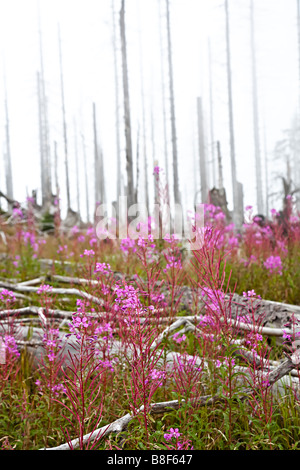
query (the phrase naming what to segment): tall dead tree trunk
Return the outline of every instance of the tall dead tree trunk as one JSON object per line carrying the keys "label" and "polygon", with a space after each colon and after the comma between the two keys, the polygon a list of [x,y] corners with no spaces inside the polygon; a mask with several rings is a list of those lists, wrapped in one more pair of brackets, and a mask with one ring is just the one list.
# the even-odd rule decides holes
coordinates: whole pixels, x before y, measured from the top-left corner
{"label": "tall dead tree trunk", "polygon": [[223,174],[222,159],[220,142],[219,140],[217,143],[218,167],[218,189],[220,189],[224,188]]}
{"label": "tall dead tree trunk", "polygon": [[97,133],[96,112],[96,107],[94,102],[93,104],[93,122],[94,144],[94,171],[95,179],[94,177],[95,193],[95,205],[99,204],[104,202],[102,200],[101,202],[100,182],[100,178],[99,174],[100,164],[99,150]]}
{"label": "tall dead tree trunk", "polygon": [[[10,126],[9,121],[8,102],[6,82],[5,72],[4,74],[4,82],[5,104],[5,117],[6,121],[5,128],[6,139],[5,152],[5,169],[6,191],[7,197],[11,200],[13,200],[13,186],[12,169],[11,158],[10,135]],[[12,204],[8,202],[8,211],[11,212],[12,210]]]}
{"label": "tall dead tree trunk", "polygon": [[170,103],[171,113],[171,125],[172,139],[173,161],[173,176],[174,196],[174,200],[175,204],[181,204],[181,199],[179,186],[178,167],[178,161],[177,138],[175,116],[174,84],[173,75],[172,48],[171,35],[170,19],[169,4],[169,0],[166,0],[167,29],[168,45],[168,53],[169,75]]}
{"label": "tall dead tree trunk", "polygon": [[213,185],[215,188],[217,184],[216,169],[215,153],[214,130],[214,122],[213,99],[213,84],[212,63],[212,59],[211,44],[209,39],[208,44],[208,48],[209,70],[209,92],[210,114],[210,139],[211,155],[212,171]]}
{"label": "tall dead tree trunk", "polygon": [[208,197],[207,171],[206,158],[205,152],[204,135],[203,114],[202,101],[201,97],[197,97],[197,105],[198,127],[198,131],[199,153],[199,166],[200,170],[201,192],[201,203],[207,203]]}
{"label": "tall dead tree trunk", "polygon": [[103,149],[100,145],[99,147],[99,152],[100,162],[99,160],[100,166],[100,179],[101,197],[101,201],[104,203],[102,204],[106,204],[107,200],[106,199],[105,178],[104,171],[104,160]]}
{"label": "tall dead tree trunk", "polygon": [[80,215],[80,192],[79,173],[79,166],[78,149],[77,130],[76,122],[74,118],[74,149],[75,157],[76,177],[76,190],[77,210],[79,217]]}
{"label": "tall dead tree trunk", "polygon": [[59,187],[58,170],[58,160],[57,145],[57,141],[54,141],[54,170],[55,188],[55,193],[57,197],[59,193]]}
{"label": "tall dead tree trunk", "polygon": [[61,94],[62,113],[63,129],[64,142],[65,164],[66,190],[67,200],[67,211],[71,210],[70,193],[69,171],[68,162],[68,150],[67,129],[66,118],[65,105],[64,90],[63,69],[62,52],[61,41],[60,28],[58,25],[58,38],[59,48],[60,70]]}
{"label": "tall dead tree trunk", "polygon": [[162,11],[161,6],[162,4],[160,0],[158,0],[159,10],[159,32],[160,54],[160,59],[161,81],[162,105],[163,129],[164,154],[165,175],[166,181],[166,197],[167,201],[166,202],[168,206],[170,203],[169,172],[168,151],[167,128],[166,98],[165,81],[165,73],[164,56],[163,52],[164,48],[163,46],[162,23],[161,17],[162,15]]}
{"label": "tall dead tree trunk", "polygon": [[115,106],[116,128],[116,142],[117,164],[117,205],[121,194],[121,160],[120,137],[120,126],[119,111],[120,107],[119,88],[119,78],[117,62],[117,41],[116,30],[115,15],[114,0],[112,0],[112,8],[113,30],[113,55],[114,69],[115,91]]}
{"label": "tall dead tree trunk", "polygon": [[98,140],[98,133],[96,113],[96,106],[93,102],[93,120],[94,142],[94,162],[95,184],[95,199],[96,205],[100,203],[101,204],[105,204],[106,202],[105,185],[104,170],[103,151],[101,146]]}
{"label": "tall dead tree trunk", "polygon": [[40,146],[42,154],[41,159],[43,162],[43,175],[42,179],[43,183],[42,190],[42,205],[46,210],[51,203],[52,193],[51,163],[49,133],[48,112],[48,106],[46,92],[44,68],[42,37],[40,13],[38,10],[39,32],[39,42],[40,64],[40,71],[38,83],[39,83],[39,112],[40,134],[41,142]]}
{"label": "tall dead tree trunk", "polygon": [[86,212],[87,222],[89,223],[90,221],[89,192],[88,178],[87,165],[87,160],[86,149],[84,136],[83,132],[81,136],[82,138],[82,149],[84,165],[85,188],[86,190]]}
{"label": "tall dead tree trunk", "polygon": [[130,110],[129,89],[128,74],[127,51],[126,40],[125,17],[125,0],[122,0],[121,8],[120,13],[120,25],[121,41],[122,59],[123,81],[124,114],[125,126],[126,154],[127,187],[128,208],[135,203],[135,196],[133,174],[133,159],[131,129],[131,119]]}
{"label": "tall dead tree trunk", "polygon": [[264,161],[265,181],[265,213],[267,218],[269,215],[269,176],[268,171],[269,173],[268,162],[268,153],[267,138],[266,125],[264,121],[263,126],[263,132],[264,152]]}
{"label": "tall dead tree trunk", "polygon": [[37,81],[38,103],[38,108],[39,128],[39,132],[40,154],[40,163],[41,185],[41,189],[42,207],[45,203],[46,199],[45,187],[46,169],[44,149],[43,141],[42,120],[42,108],[41,103],[42,99],[41,94],[41,81],[40,74],[41,73],[37,72]]}
{"label": "tall dead tree trunk", "polygon": [[[139,28],[139,57],[140,71],[141,93],[141,97],[142,119],[142,127],[143,149],[144,173],[144,179],[145,185],[144,189],[145,193],[145,203],[149,215],[149,188],[148,165],[147,141],[146,128],[146,113],[144,85],[143,62],[142,39]],[[138,11],[139,20],[140,18],[140,12]]]}
{"label": "tall dead tree trunk", "polygon": [[253,0],[250,0],[251,31],[251,48],[252,70],[252,78],[253,100],[253,118],[254,140],[255,157],[256,173],[256,190],[257,210],[260,215],[264,213],[263,197],[262,178],[261,152],[260,154],[259,127],[258,99],[257,83],[256,60],[255,37],[254,10]]}
{"label": "tall dead tree trunk", "polygon": [[138,202],[139,198],[139,191],[138,187],[139,179],[139,173],[140,155],[140,126],[138,125],[137,133],[137,137],[136,156],[136,177],[135,196],[135,201]]}
{"label": "tall dead tree trunk", "polygon": [[232,87],[231,62],[230,32],[228,0],[225,0],[225,7],[226,29],[226,42],[227,64],[227,77],[228,97],[229,123],[230,145],[231,169],[232,186],[233,200],[233,219],[236,224],[238,220],[238,192],[237,181],[236,166],[235,143],[234,131],[233,110]]}
{"label": "tall dead tree trunk", "polygon": [[[299,158],[300,152],[300,0],[296,0],[297,2],[297,29],[298,35],[297,33],[298,43],[298,110],[297,117],[298,115],[297,123],[296,144],[296,148],[294,154],[294,176],[295,186],[300,189],[300,156]],[[298,196],[297,201],[297,207],[300,211],[300,199]]]}

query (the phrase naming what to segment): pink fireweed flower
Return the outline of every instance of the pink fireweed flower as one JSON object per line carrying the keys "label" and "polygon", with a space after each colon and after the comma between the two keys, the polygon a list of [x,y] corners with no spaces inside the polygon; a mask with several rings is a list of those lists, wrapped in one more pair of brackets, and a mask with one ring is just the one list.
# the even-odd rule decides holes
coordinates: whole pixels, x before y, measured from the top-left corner
{"label": "pink fireweed flower", "polygon": [[59,245],[57,252],[57,254],[61,253],[65,251],[66,253],[68,250],[68,246],[66,245]]}
{"label": "pink fireweed flower", "polygon": [[180,344],[182,342],[186,340],[186,336],[187,335],[183,334],[180,336],[179,337],[180,333],[178,332],[173,335],[173,339],[176,343]]}
{"label": "pink fireweed flower", "polygon": [[131,251],[132,253],[136,252],[136,243],[135,239],[125,238],[127,239],[122,239],[120,243],[120,248],[125,255],[128,255]]}
{"label": "pink fireweed flower", "polygon": [[239,243],[238,238],[234,236],[230,237],[228,239],[228,244],[232,247],[238,247]]}
{"label": "pink fireweed flower", "polygon": [[256,294],[254,290],[250,290],[252,291],[243,292],[243,297],[247,298],[251,298],[256,297]]}
{"label": "pink fireweed flower", "polygon": [[114,372],[113,362],[111,360],[105,359],[107,360],[99,360],[99,365],[98,363],[97,369],[102,368],[107,370],[111,370],[109,371]]}
{"label": "pink fireweed flower", "polygon": [[94,236],[93,238],[91,238],[89,242],[90,246],[92,246],[96,244],[97,244],[97,240]]}
{"label": "pink fireweed flower", "polygon": [[4,302],[8,303],[11,302],[15,302],[16,300],[15,294],[7,289],[2,289],[0,293],[0,299]]}
{"label": "pink fireweed flower", "polygon": [[271,214],[274,218],[279,216],[280,215],[278,211],[276,209],[272,209],[270,210]]}
{"label": "pink fireweed flower", "polygon": [[73,323],[76,328],[80,328],[82,327],[86,328],[90,325],[89,324],[88,320],[86,316],[82,317],[76,317],[73,319]]}
{"label": "pink fireweed flower", "polygon": [[57,396],[59,396],[59,393],[66,393],[67,391],[67,390],[64,386],[64,385],[60,383],[55,385],[51,389],[53,393]]}
{"label": "pink fireweed flower", "polygon": [[13,216],[15,219],[19,218],[23,218],[23,213],[21,209],[19,208],[14,208],[12,212]]}
{"label": "pink fireweed flower", "polygon": [[280,256],[270,256],[269,259],[268,257],[264,263],[264,266],[269,270],[271,274],[276,273],[280,275],[282,275],[282,262]]}
{"label": "pink fireweed flower", "polygon": [[289,341],[291,340],[292,336],[293,335],[288,334],[284,329],[283,332],[283,338],[288,340]]}
{"label": "pink fireweed flower", "polygon": [[5,335],[4,339],[3,337],[3,342],[5,349],[14,355],[18,357],[20,356],[16,342],[15,338],[13,336],[9,335]]}
{"label": "pink fireweed flower", "polygon": [[95,254],[94,250],[90,249],[92,250],[89,250],[85,249],[83,254],[80,255],[80,257],[84,257],[85,256],[89,257],[93,257]]}
{"label": "pink fireweed flower", "polygon": [[154,173],[155,175],[159,175],[159,174],[161,170],[159,166],[155,166],[154,169]]}
{"label": "pink fireweed flower", "polygon": [[164,435],[164,439],[168,441],[175,437],[176,439],[180,437],[182,435],[179,432],[178,428],[170,428],[169,433],[165,433]]}
{"label": "pink fireweed flower", "polygon": [[51,292],[53,288],[52,286],[45,284],[43,284],[38,288],[37,293],[40,294],[47,294]]}
{"label": "pink fireweed flower", "polygon": [[105,336],[102,337],[103,340],[107,340],[108,338],[112,338],[113,336],[113,331],[110,324],[108,323],[106,323],[106,324],[102,326],[98,326],[95,330],[95,334],[98,335],[103,335],[101,334],[105,333]]}
{"label": "pink fireweed flower", "polygon": [[108,263],[96,263],[95,273],[97,273],[108,274],[112,272],[111,267]]}

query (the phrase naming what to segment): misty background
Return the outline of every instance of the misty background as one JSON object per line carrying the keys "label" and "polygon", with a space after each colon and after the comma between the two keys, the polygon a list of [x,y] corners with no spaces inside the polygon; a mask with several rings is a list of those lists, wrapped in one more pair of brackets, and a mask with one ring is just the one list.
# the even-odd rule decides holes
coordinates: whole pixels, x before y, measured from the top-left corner
{"label": "misty background", "polygon": [[[223,176],[229,207],[233,210],[232,160],[229,124],[228,67],[225,6],[227,2],[230,40],[233,122],[237,180],[243,184],[244,206],[253,205],[255,211],[266,213],[273,207],[282,209],[283,176],[293,190],[300,186],[299,167],[299,22],[298,0],[156,0],[124,0],[134,182],[138,189],[138,199],[143,202],[146,197],[145,186],[148,179],[149,201],[154,204],[153,167],[158,164],[167,173],[171,197],[173,201],[173,169],[167,29],[167,2],[169,7],[173,70],[175,119],[177,139],[179,189],[183,206],[192,210],[195,201],[201,202],[201,179],[199,149],[199,118],[197,106],[201,97],[203,116],[203,139],[208,189],[218,185],[217,141],[221,152]],[[53,194],[55,194],[55,158],[63,213],[67,210],[61,75],[63,82],[70,188],[70,205],[75,210],[79,209],[83,220],[87,221],[86,184],[84,176],[84,155],[86,159],[90,215],[91,220],[96,203],[95,170],[95,111],[98,149],[102,156],[105,187],[104,202],[110,203],[117,198],[117,156],[116,127],[119,122],[121,170],[121,190],[126,191],[126,144],[125,140],[120,25],[121,0],[1,0],[0,5],[0,85],[0,190],[7,195],[7,182],[5,170],[8,147],[12,166],[13,198],[21,202],[36,189],[39,204],[42,196],[41,145],[38,80],[43,80],[47,107],[47,119]],[[255,137],[255,123],[257,124],[263,206],[258,208]],[[253,51],[251,47],[251,10],[254,22],[257,105],[255,119],[253,109]],[[116,89],[120,100],[116,106]],[[139,160],[139,175],[137,180],[137,162]],[[166,151],[169,164],[166,170]],[[147,179],[144,164],[147,160]],[[77,180],[79,184],[79,199],[77,192]]]}

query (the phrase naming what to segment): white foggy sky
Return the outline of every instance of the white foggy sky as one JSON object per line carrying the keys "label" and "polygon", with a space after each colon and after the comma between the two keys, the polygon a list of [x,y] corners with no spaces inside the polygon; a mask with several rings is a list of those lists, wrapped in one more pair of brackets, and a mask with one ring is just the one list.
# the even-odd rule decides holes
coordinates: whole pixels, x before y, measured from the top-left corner
{"label": "white foggy sky", "polygon": [[[93,168],[92,102],[96,101],[97,109],[99,138],[103,147],[108,201],[115,199],[116,177],[115,112],[111,0],[40,0],[46,87],[49,104],[50,141],[57,140],[59,157],[62,161],[60,179],[62,190],[64,186],[63,145],[57,28],[59,22],[61,28],[68,135],[70,160],[74,154],[74,137],[73,118],[77,121],[79,154],[82,161],[80,132],[84,130],[90,167],[90,199],[94,197]],[[209,143],[209,104],[207,39],[210,35],[213,56],[214,134],[216,140],[221,140],[225,181],[231,207],[227,98],[225,29],[224,3],[219,0],[170,0],[170,7],[173,47],[174,80],[176,100],[175,107],[178,139],[179,171],[182,196],[191,205],[194,199],[194,173],[193,154],[199,152],[196,125],[196,97],[202,95],[204,102],[205,130]],[[25,201],[27,187],[30,195],[32,189],[40,189],[38,124],[36,74],[40,68],[38,39],[37,0],[0,0],[0,57],[0,107],[0,144],[4,149],[4,96],[2,82],[4,59],[7,81],[15,198]],[[254,0],[257,29],[257,63],[261,121],[263,108],[269,153],[282,137],[281,131],[288,128],[297,109],[298,95],[298,74],[296,0]],[[159,44],[158,0],[126,0],[126,23],[134,152],[136,147],[137,124],[141,122],[141,93],[139,43],[141,38],[143,50],[142,60],[145,90],[149,168],[152,164],[150,113],[153,108],[156,157],[163,168],[162,111]],[[250,29],[249,0],[229,0],[231,19],[231,31],[234,115],[238,178],[244,185],[244,205],[255,204],[255,174],[253,150],[250,61]],[[119,32],[119,16],[120,2],[115,0],[117,34]],[[85,188],[82,182],[81,210],[85,210]],[[0,159],[0,183],[4,190],[3,164]],[[72,186],[72,205],[76,210],[76,193]],[[165,84],[168,85],[167,58],[165,54]],[[169,157],[171,161],[171,135],[168,127]],[[74,164],[71,164],[71,179],[75,181]],[[261,147],[263,152],[262,123],[260,121],[261,135]],[[166,2],[160,0],[162,12]],[[119,75],[121,80],[121,64],[119,60]],[[167,112],[169,113],[167,89]],[[165,26],[165,15],[161,19]],[[166,34],[164,29],[163,36],[165,42]]]}

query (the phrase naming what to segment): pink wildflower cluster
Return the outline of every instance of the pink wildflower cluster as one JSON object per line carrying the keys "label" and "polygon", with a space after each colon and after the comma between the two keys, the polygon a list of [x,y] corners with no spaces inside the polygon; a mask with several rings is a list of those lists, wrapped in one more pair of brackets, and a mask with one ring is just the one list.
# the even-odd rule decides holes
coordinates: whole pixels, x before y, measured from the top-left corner
{"label": "pink wildflower cluster", "polygon": [[264,266],[268,269],[271,274],[276,273],[280,275],[282,275],[282,262],[280,256],[270,256],[269,259],[268,257],[264,263]]}
{"label": "pink wildflower cluster", "polygon": [[95,254],[94,250],[90,249],[92,250],[89,250],[85,249],[83,254],[80,255],[80,257],[89,257],[91,258],[95,256]]}
{"label": "pink wildflower cluster", "polygon": [[180,335],[180,332],[178,332],[173,335],[173,340],[178,344],[179,344],[185,341],[187,338],[185,334]]}
{"label": "pink wildflower cluster", "polygon": [[85,334],[86,330],[91,324],[90,318],[89,317],[86,312],[86,306],[87,306],[85,301],[81,299],[77,299],[77,311],[72,314],[72,322],[68,324],[70,332],[76,336],[76,339],[80,340],[82,336],[82,334]]}
{"label": "pink wildflower cluster", "polygon": [[243,297],[246,298],[250,299],[251,298],[256,298],[260,299],[261,298],[260,296],[256,294],[254,290],[250,290],[246,292],[243,292]]}
{"label": "pink wildflower cluster", "polygon": [[95,272],[96,273],[106,274],[110,274],[112,271],[111,266],[107,263],[96,263]]}
{"label": "pink wildflower cluster", "polygon": [[136,289],[131,285],[126,284],[124,287],[116,286],[115,291],[116,296],[115,303],[116,303],[115,308],[116,310],[120,309],[125,312],[134,310],[138,314],[142,306],[138,294],[138,289]]}
{"label": "pink wildflower cluster", "polygon": [[120,248],[122,251],[124,255],[128,256],[129,253],[135,253],[137,249],[136,246],[136,242],[135,240],[128,237],[129,238],[123,239],[121,240],[120,244]]}
{"label": "pink wildflower cluster", "polygon": [[52,286],[45,284],[43,284],[38,288],[37,293],[40,294],[47,294],[51,293],[51,292],[53,288]]}
{"label": "pink wildflower cluster", "polygon": [[148,377],[150,377],[145,380],[145,384],[147,384],[153,381],[156,382],[159,387],[162,386],[163,382],[163,381],[166,377],[166,372],[164,371],[160,371],[156,369],[152,369]]}
{"label": "pink wildflower cluster", "polygon": [[11,335],[5,335],[3,339],[3,341],[2,345],[4,346],[5,350],[9,352],[13,355],[17,357],[21,356],[20,355],[16,342],[15,338]]}
{"label": "pink wildflower cluster", "polygon": [[16,300],[15,294],[11,291],[7,289],[2,289],[0,293],[0,297],[1,301],[2,301],[6,303],[15,302]]}
{"label": "pink wildflower cluster", "polygon": [[178,428],[170,428],[169,432],[164,434],[164,436],[165,440],[170,441],[174,438],[178,438],[183,434],[179,433],[179,432]]}
{"label": "pink wildflower cluster", "polygon": [[43,342],[47,351],[47,356],[50,362],[54,361],[56,357],[56,352],[59,347],[60,340],[59,337],[59,329],[49,329],[44,332],[43,338]]}
{"label": "pink wildflower cluster", "polygon": [[170,447],[167,444],[166,447],[170,450],[193,450],[193,447],[191,441],[186,439],[181,439],[183,440],[179,441],[180,436],[182,436],[182,433],[179,433],[179,429],[177,428],[170,428],[168,432],[164,434],[164,438],[167,442],[171,442],[175,440],[174,446]]}

